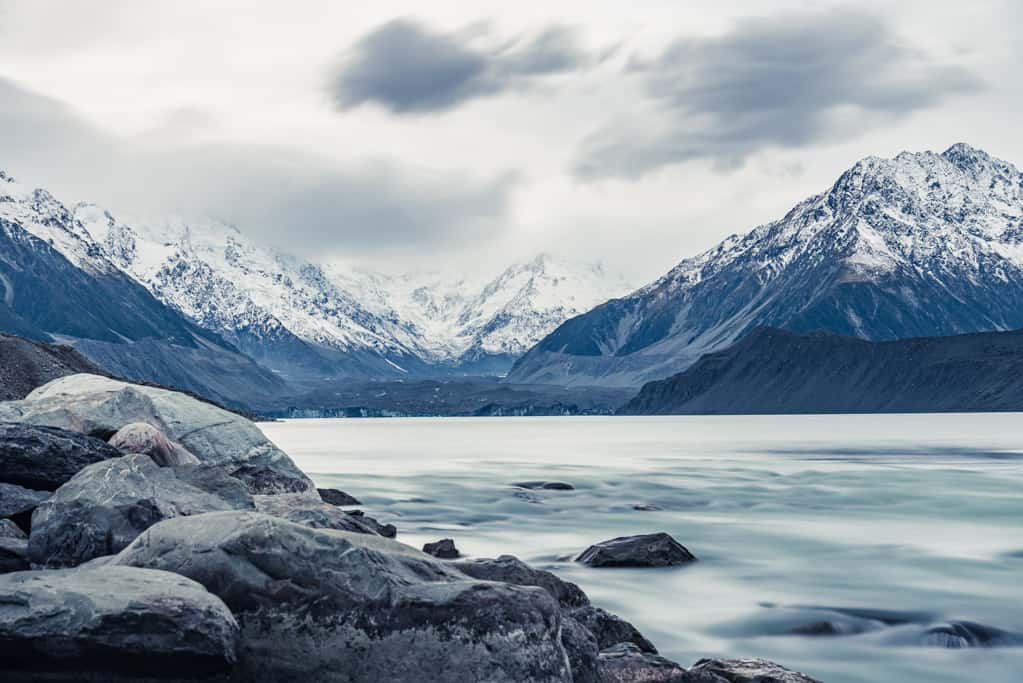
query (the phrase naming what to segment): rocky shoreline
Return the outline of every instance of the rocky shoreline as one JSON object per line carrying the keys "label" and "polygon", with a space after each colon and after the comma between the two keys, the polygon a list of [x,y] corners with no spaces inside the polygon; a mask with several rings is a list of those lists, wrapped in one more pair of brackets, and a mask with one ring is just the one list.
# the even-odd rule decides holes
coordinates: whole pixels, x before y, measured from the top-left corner
{"label": "rocky shoreline", "polygon": [[[464,558],[447,538],[422,552],[394,540],[399,531],[351,507],[359,502],[342,491],[320,489],[248,419],[173,391],[80,374],[51,381],[21,400],[0,404],[0,678],[6,681],[549,681],[585,683],[812,683],[816,680],[763,660],[702,660],[687,669],[658,655],[656,647],[628,622],[592,604],[580,587],[511,557]],[[578,560],[593,567],[663,567],[697,561],[689,551],[665,533],[603,541],[583,551]]]}

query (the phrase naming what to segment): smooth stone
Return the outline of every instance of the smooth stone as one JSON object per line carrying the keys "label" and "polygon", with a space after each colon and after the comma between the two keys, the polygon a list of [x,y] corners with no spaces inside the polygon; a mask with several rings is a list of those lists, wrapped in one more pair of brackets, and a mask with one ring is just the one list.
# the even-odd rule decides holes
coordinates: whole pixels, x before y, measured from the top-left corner
{"label": "smooth stone", "polygon": [[352,510],[347,513],[359,519],[359,521],[368,526],[379,535],[388,538],[395,538],[397,534],[397,530],[395,526],[389,523],[385,524],[381,524],[378,520],[365,514],[363,510]]}
{"label": "smooth stone", "polygon": [[136,422],[126,425],[110,438],[109,443],[123,453],[130,454],[144,454],[149,456],[159,465],[164,467],[197,464],[201,462],[198,458],[187,451],[184,447],[174,443],[159,429],[147,423]]}
{"label": "smooth stone", "polygon": [[128,567],[102,567],[93,569],[19,572],[0,576],[0,678],[6,682],[37,681],[55,682],[100,681],[164,681],[223,680],[235,666],[238,624],[224,603],[193,580],[168,572]]}
{"label": "smooth stone", "polygon": [[0,537],[0,574],[22,571],[30,569],[30,563],[28,557],[28,542],[26,538]]}
{"label": "smooth stone", "polygon": [[495,559],[489,558],[467,559],[452,564],[463,573],[480,580],[500,582],[523,586],[536,586],[544,589],[563,607],[573,608],[589,605],[589,599],[576,584],[561,579],[551,572],[534,568],[514,556],[502,555]]}
{"label": "smooth stone", "polygon": [[600,671],[598,663],[599,649],[596,638],[589,630],[573,618],[563,613],[562,622],[561,642],[567,654],[572,674],[573,683],[601,683]]}
{"label": "smooth stone", "polygon": [[327,488],[318,488],[317,491],[323,501],[336,506],[342,506],[361,505],[359,500],[345,492],[337,489]]}
{"label": "smooth stone", "polygon": [[553,481],[527,481],[523,482],[514,483],[513,486],[520,488],[531,490],[559,490],[566,491],[575,489],[575,487],[569,483]]}
{"label": "smooth stone", "polygon": [[24,531],[28,531],[31,526],[31,516],[36,507],[52,495],[50,491],[39,491],[27,489],[13,484],[0,483],[0,518],[9,519]]}
{"label": "smooth stone", "polygon": [[700,659],[689,671],[694,673],[698,672],[714,674],[728,683],[822,683],[817,679],[812,678],[801,673],[792,671],[773,662],[759,658],[722,660],[718,659]]}
{"label": "smooth stone", "polygon": [[313,500],[303,494],[283,494],[267,496],[255,496],[254,500],[257,511],[313,528],[330,529],[377,535],[375,529],[365,521],[369,518],[350,514],[329,503]]}
{"label": "smooth stone", "polygon": [[[658,655],[643,651],[631,643],[621,643],[600,651],[598,662],[601,683],[703,683],[703,679],[690,677],[686,670],[678,664]],[[710,679],[705,683],[725,683]]]}
{"label": "smooth stone", "polygon": [[460,553],[457,549],[452,539],[442,539],[436,542],[426,543],[423,547],[423,552],[429,555],[442,559],[455,559],[460,557]]}
{"label": "smooth stone", "polygon": [[695,561],[696,557],[668,534],[659,533],[615,538],[592,545],[577,557],[576,561],[595,567],[662,567],[679,565]]}
{"label": "smooth stone", "polygon": [[66,482],[79,471],[90,464],[122,455],[119,451],[102,440],[89,437],[77,432],[51,427],[23,424],[1,423],[0,428],[0,482],[20,486],[28,489],[53,491]]}
{"label": "smooth stone", "polygon": [[545,590],[470,580],[451,566],[397,542],[376,536],[312,528],[253,512],[220,512],[168,520],[151,527],[113,560],[118,565],[149,567],[178,572],[197,581],[224,600],[241,625],[237,679],[251,681],[309,680],[325,683],[387,681],[508,681],[566,682],[572,680],[561,639],[560,609]]}
{"label": "smooth stone", "polygon": [[25,539],[27,540],[28,536],[19,526],[9,519],[0,519],[0,538]]}
{"label": "smooth stone", "polygon": [[655,646],[639,632],[637,628],[627,621],[601,608],[589,605],[572,610],[568,614],[591,632],[597,641],[598,649],[603,650],[618,644],[628,642],[638,647],[641,651],[656,654],[657,650]]}
{"label": "smooth stone", "polygon": [[160,467],[147,455],[128,455],[93,464],[81,471],[34,511],[29,542],[29,556],[34,564],[49,567],[71,567],[100,556],[116,553],[125,547],[147,528],[164,519],[207,512],[237,509],[254,509],[252,498],[242,483],[230,477],[219,468],[205,465],[170,468]]}
{"label": "smooth stone", "polygon": [[953,649],[1003,647],[1023,645],[1023,634],[1010,632],[997,628],[969,621],[953,621],[946,624],[930,628],[925,631],[921,639],[924,646],[937,647]]}
{"label": "smooth stone", "polygon": [[317,497],[313,483],[290,458],[267,438],[255,423],[237,414],[179,392],[148,386],[133,384],[96,375],[78,374],[55,380],[33,391],[24,400],[0,404],[0,420],[57,427],[85,434],[100,434],[110,438],[126,425],[140,422],[152,425],[204,463],[221,466],[230,474],[243,481],[254,494],[307,492],[310,496]]}
{"label": "smooth stone", "polygon": [[632,507],[633,510],[640,511],[662,511],[664,508],[651,504],[634,504]]}

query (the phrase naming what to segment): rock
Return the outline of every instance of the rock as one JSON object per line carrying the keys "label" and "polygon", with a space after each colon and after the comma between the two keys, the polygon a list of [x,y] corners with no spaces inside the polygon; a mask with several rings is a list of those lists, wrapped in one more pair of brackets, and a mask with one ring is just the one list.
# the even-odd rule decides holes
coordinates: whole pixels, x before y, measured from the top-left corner
{"label": "rock", "polygon": [[323,501],[336,506],[342,506],[361,505],[360,501],[348,494],[337,489],[325,488],[318,488],[317,491]]}
{"label": "rock", "polygon": [[930,628],[923,634],[922,645],[951,649],[1001,647],[1016,646],[1023,644],[1023,634],[1015,633],[970,621],[953,621],[946,624]]}
{"label": "rock", "polygon": [[618,644],[628,642],[638,647],[641,651],[654,654],[658,653],[656,647],[639,632],[632,624],[601,608],[590,605],[571,610],[568,614],[591,632],[597,641],[598,649],[603,650]]}
{"label": "rock", "polygon": [[650,504],[634,504],[631,509],[638,511],[660,511],[664,509],[656,505]]}
{"label": "rock", "polygon": [[480,580],[501,582],[523,586],[536,586],[544,589],[563,607],[578,607],[590,604],[589,600],[583,591],[575,584],[561,579],[551,572],[534,568],[513,556],[503,555],[496,559],[484,558],[465,560],[453,563],[457,569],[467,575]]}
{"label": "rock", "polygon": [[569,483],[553,481],[526,481],[512,484],[513,486],[529,490],[560,490],[565,491],[570,490],[574,490],[575,487]]}
{"label": "rock", "polygon": [[282,494],[267,496],[255,496],[254,500],[257,511],[313,528],[330,529],[360,533],[378,535],[373,526],[366,523],[367,517],[352,515],[326,502],[313,500],[303,494]]}
{"label": "rock", "polygon": [[0,538],[27,539],[27,534],[10,519],[0,519]]}
{"label": "rock", "polygon": [[[642,651],[632,643],[620,643],[600,652],[598,662],[600,680],[605,683],[704,683],[701,678],[691,678],[684,668],[676,663],[652,653]],[[707,683],[719,683],[711,678]]]}
{"label": "rock", "polygon": [[347,513],[358,518],[361,522],[369,527],[378,534],[387,538],[395,538],[397,534],[397,528],[392,524],[381,524],[375,519],[366,515],[362,510],[354,510]]}
{"label": "rock", "polygon": [[183,447],[170,441],[165,434],[155,427],[146,423],[137,422],[126,425],[110,438],[109,443],[123,453],[132,454],[144,454],[150,457],[159,465],[164,467],[199,464],[200,460],[190,453]]}
{"label": "rock", "polygon": [[423,552],[429,555],[442,559],[455,559],[461,556],[452,539],[443,539],[439,541],[431,543],[426,543],[423,547]]}
{"label": "rock", "polygon": [[730,660],[708,659],[701,659],[690,669],[690,673],[707,673],[716,675],[728,683],[821,683],[820,681],[798,672],[794,672],[768,660],[757,658],[755,659],[736,659]]}
{"label": "rock", "polygon": [[12,484],[0,483],[0,518],[9,519],[24,531],[29,531],[31,524],[31,515],[36,507],[52,495],[50,491],[37,491],[23,488]]}
{"label": "rock", "polygon": [[24,538],[0,537],[0,574],[27,570],[31,567],[28,558],[28,541]]}
{"label": "rock", "polygon": [[222,512],[168,520],[150,528],[113,560],[116,564],[164,569],[189,576],[223,599],[242,626],[236,679],[248,681],[316,680],[323,683],[386,681],[570,681],[566,655],[560,640],[560,611],[549,595],[541,589],[470,580],[451,566],[397,542],[375,536],[311,528],[266,515],[248,512]]}
{"label": "rock", "polygon": [[601,683],[598,661],[599,651],[596,639],[590,631],[572,617],[562,614],[562,625],[561,642],[567,654],[572,674],[573,683]]}
{"label": "rock", "polygon": [[237,623],[223,602],[192,580],[168,572],[128,567],[103,567],[91,569],[21,572],[0,577],[0,679],[11,681],[75,682],[80,681],[181,681],[202,680],[229,674],[236,660]]}
{"label": "rock", "polygon": [[123,455],[104,441],[61,429],[23,424],[1,423],[0,428],[0,482],[17,485],[30,489],[54,491],[83,468],[93,463]]}
{"label": "rock", "polygon": [[205,512],[254,507],[251,497],[241,483],[232,479],[219,468],[204,465],[175,468],[162,468],[146,455],[128,455],[87,466],[38,507],[33,514],[28,554],[34,564],[50,567],[73,567],[93,558],[118,552],[151,525],[168,518]]}
{"label": "rock", "polygon": [[86,434],[101,434],[109,438],[126,425],[142,422],[153,426],[204,463],[220,466],[249,486],[250,492],[261,494],[305,492],[315,497],[315,487],[306,475],[249,420],[239,415],[184,394],[166,389],[132,384],[95,375],[79,374],[55,380],[35,390],[23,400],[0,405],[0,419],[22,423],[58,427]]}
{"label": "rock", "polygon": [[684,564],[697,560],[687,549],[665,532],[652,534],[614,538],[591,546],[578,556],[575,560],[593,567],[663,567]]}

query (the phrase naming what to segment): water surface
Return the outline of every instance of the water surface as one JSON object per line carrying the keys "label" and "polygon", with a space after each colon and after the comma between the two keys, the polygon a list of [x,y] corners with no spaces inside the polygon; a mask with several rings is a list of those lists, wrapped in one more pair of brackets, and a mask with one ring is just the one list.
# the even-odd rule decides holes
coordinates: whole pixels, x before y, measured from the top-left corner
{"label": "water surface", "polygon": [[[687,666],[702,656],[764,656],[832,683],[953,682],[1017,683],[1023,679],[1023,646],[947,650],[925,631],[950,620],[965,620],[1023,634],[1023,414],[964,415],[639,417],[298,420],[263,424],[264,431],[322,486],[338,487],[360,498],[368,511],[399,526],[399,540],[414,545],[451,536],[464,554],[478,556],[514,555],[580,584],[596,603],[634,622],[663,654]],[[590,569],[568,559],[591,543],[618,535],[668,531],[701,559],[696,565],[667,569]],[[575,491],[522,491],[511,484],[534,479],[568,481]],[[839,635],[803,635],[792,631],[819,632],[824,621]]]}

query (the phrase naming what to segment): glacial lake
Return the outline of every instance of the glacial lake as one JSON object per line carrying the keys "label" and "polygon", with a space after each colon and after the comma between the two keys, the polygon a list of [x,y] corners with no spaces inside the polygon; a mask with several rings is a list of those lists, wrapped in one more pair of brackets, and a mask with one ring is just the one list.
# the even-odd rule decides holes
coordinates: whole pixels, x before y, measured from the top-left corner
{"label": "glacial lake", "polygon": [[[633,622],[668,657],[687,667],[701,657],[763,656],[831,683],[1019,683],[1023,678],[1023,645],[962,649],[939,647],[943,636],[928,631],[952,621],[967,621],[1023,634],[1023,414],[857,416],[488,418],[296,420],[260,425],[320,486],[341,488],[361,499],[367,512],[398,526],[398,539],[413,546],[450,536],[466,556],[512,554],[579,584],[597,604]],[[664,569],[592,569],[566,560],[592,543],[612,537],[659,531],[669,532],[701,560],[691,566]],[[512,483],[535,479],[572,483],[575,491],[522,491]]]}

